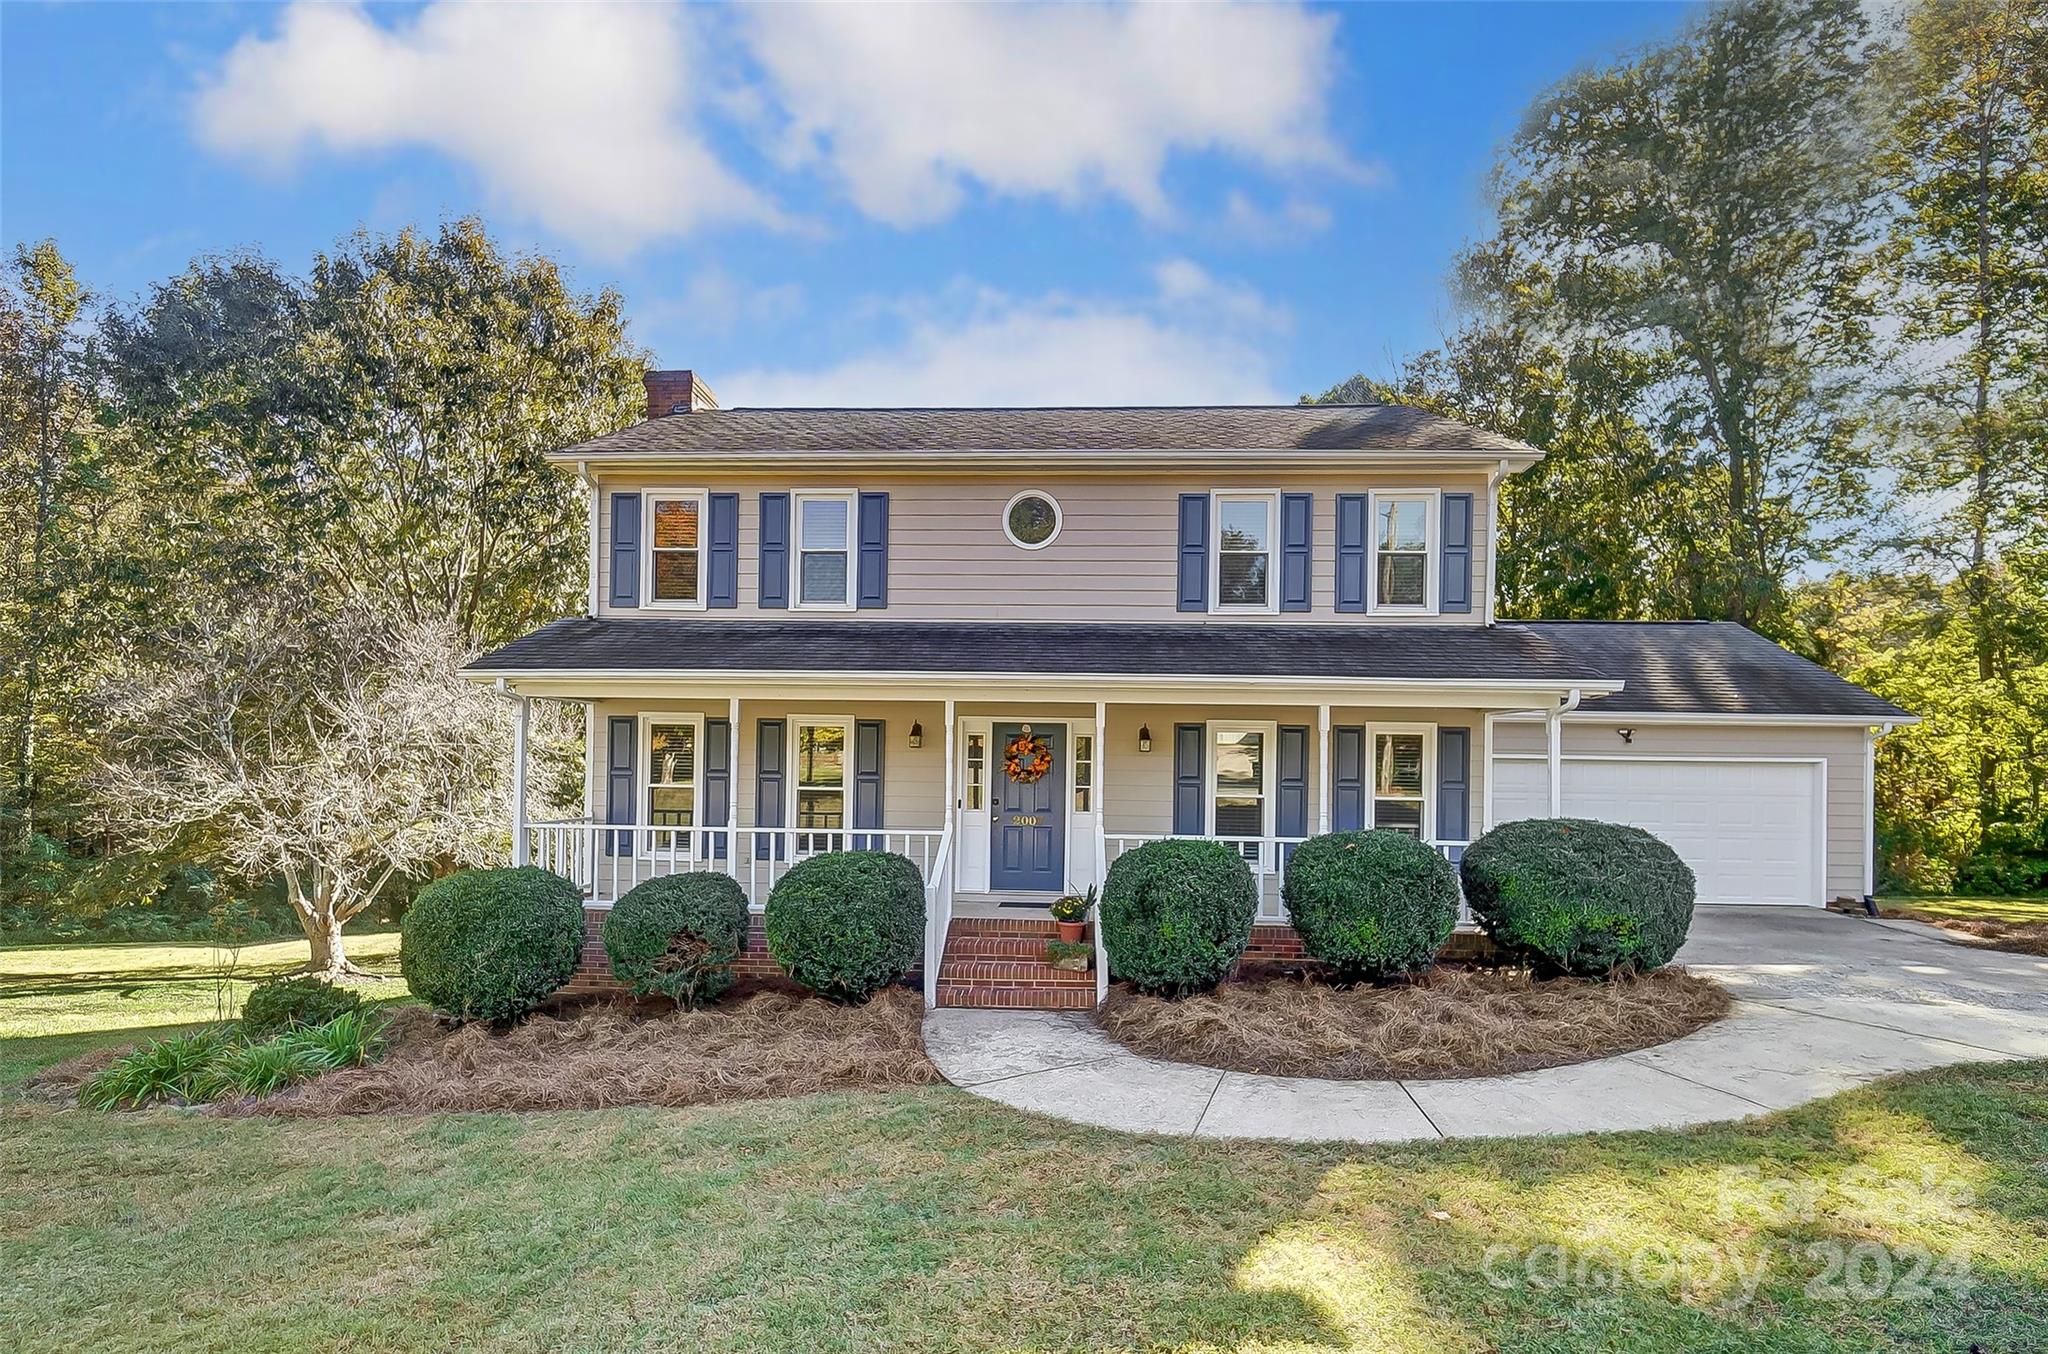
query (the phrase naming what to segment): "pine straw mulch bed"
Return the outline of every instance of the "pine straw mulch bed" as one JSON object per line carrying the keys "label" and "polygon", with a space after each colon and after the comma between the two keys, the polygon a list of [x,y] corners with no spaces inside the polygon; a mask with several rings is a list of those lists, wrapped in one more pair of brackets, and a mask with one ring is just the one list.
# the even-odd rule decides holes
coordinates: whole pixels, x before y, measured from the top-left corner
{"label": "pine straw mulch bed", "polygon": [[1111,1038],[1145,1056],[1260,1074],[1345,1079],[1429,1079],[1495,1075],[1570,1064],[1653,1046],[1694,1032],[1729,1012],[1732,1000],[1718,984],[1675,967],[1606,982],[1578,979],[1536,980],[1523,970],[1439,968],[1406,984],[1345,989],[1297,977],[1226,982],[1211,993],[1171,1001],[1116,987],[1098,1017]]}
{"label": "pine straw mulch bed", "polygon": [[[631,1105],[684,1106],[842,1090],[929,1084],[941,1079],[922,1048],[922,996],[892,987],[862,1006],[849,1007],[781,990],[763,990],[692,1013],[623,1001],[562,1008],[501,1031],[480,1023],[450,1028],[424,1007],[408,1005],[393,1010],[386,1053],[371,1066],[328,1073],[267,1099],[230,1102],[212,1108],[218,1114],[317,1117],[371,1114],[587,1109]],[[124,1050],[108,1048],[42,1070],[23,1090],[39,1099],[75,1100],[78,1085]]]}
{"label": "pine straw mulch bed", "polygon": [[2048,956],[2048,923],[1948,917],[1906,910],[1888,908],[1881,911],[1880,916],[1915,921],[1964,936],[1985,947],[2031,955]]}

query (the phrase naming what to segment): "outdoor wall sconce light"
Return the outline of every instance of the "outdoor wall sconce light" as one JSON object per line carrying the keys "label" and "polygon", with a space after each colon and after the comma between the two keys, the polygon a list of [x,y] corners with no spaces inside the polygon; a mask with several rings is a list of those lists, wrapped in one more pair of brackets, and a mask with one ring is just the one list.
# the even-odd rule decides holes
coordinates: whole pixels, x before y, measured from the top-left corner
{"label": "outdoor wall sconce light", "polygon": [[1149,753],[1152,749],[1152,737],[1148,725],[1141,725],[1138,737],[1138,748],[1141,753]]}
{"label": "outdoor wall sconce light", "polygon": [[1625,744],[1632,744],[1632,740],[1635,730],[1631,727],[1626,727],[1615,730]]}
{"label": "outdoor wall sconce light", "polygon": [[909,731],[908,746],[914,749],[921,748],[923,741],[923,732],[921,722],[914,721]]}

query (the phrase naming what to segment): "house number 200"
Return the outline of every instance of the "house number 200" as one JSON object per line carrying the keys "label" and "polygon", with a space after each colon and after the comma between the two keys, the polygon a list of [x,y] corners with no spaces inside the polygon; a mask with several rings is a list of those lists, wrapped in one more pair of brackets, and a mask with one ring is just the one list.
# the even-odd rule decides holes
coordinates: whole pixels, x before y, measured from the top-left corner
{"label": "house number 200", "polygon": [[1040,815],[1015,815],[1008,820],[1012,825],[1023,826],[1036,826],[1041,825]]}

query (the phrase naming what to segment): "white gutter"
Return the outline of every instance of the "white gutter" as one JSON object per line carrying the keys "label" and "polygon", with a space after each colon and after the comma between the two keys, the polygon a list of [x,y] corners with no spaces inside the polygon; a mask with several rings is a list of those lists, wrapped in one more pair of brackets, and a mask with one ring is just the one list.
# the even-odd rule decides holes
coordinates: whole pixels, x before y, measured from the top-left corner
{"label": "white gutter", "polygon": [[[1297,689],[1314,688],[1405,691],[1449,688],[1480,691],[1527,691],[1566,687],[1540,678],[1506,679],[1432,677],[1414,678],[1345,677],[1304,674],[1253,676],[1236,674],[991,672],[967,670],[875,670],[837,671],[761,669],[520,669],[509,673],[465,668],[457,674],[470,681],[609,681],[783,682],[802,685],[844,686],[920,682],[1011,682],[1045,686],[1227,685]],[[1568,709],[1576,709],[1581,695],[1604,696],[1624,689],[1624,682],[1574,679]]]}

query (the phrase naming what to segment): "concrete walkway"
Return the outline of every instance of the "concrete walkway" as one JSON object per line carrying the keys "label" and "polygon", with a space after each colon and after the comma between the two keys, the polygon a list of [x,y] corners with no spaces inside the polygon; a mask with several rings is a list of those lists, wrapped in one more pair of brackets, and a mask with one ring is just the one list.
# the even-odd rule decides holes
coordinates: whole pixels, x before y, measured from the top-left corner
{"label": "concrete walkway", "polygon": [[1738,1000],[1730,1017],[1686,1039],[1594,1062],[1507,1076],[1458,1080],[1353,1081],[1268,1077],[1141,1058],[1109,1040],[1086,1014],[942,1009],[928,1013],[923,1034],[929,1054],[949,1081],[989,1100],[1071,1121],[1133,1132],[1288,1140],[1387,1141],[1655,1128],[1740,1118],[1812,1100],[1892,1073],[1958,1062],[2048,1057],[2048,960],[1946,941],[1936,929],[1802,909],[1712,908],[1701,910],[1677,962],[1728,985]]}

